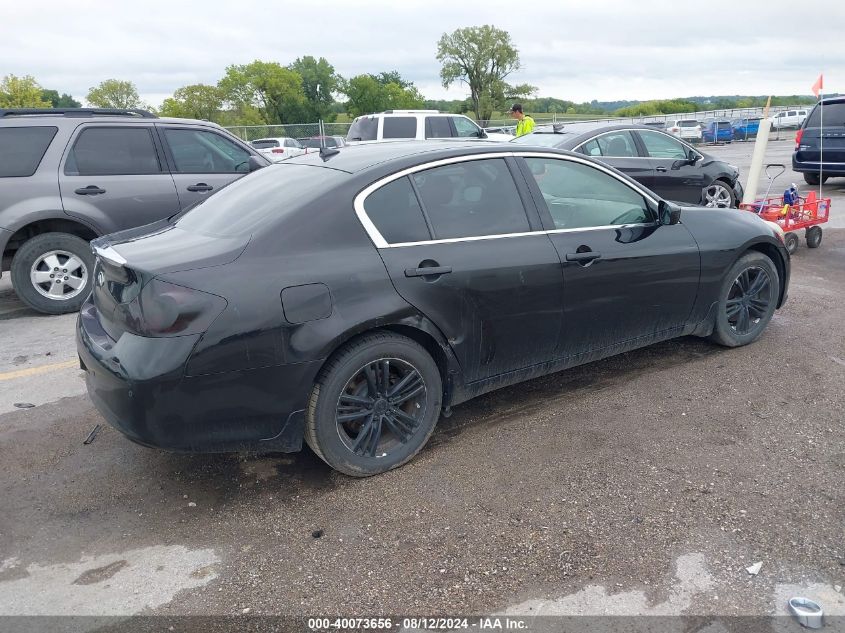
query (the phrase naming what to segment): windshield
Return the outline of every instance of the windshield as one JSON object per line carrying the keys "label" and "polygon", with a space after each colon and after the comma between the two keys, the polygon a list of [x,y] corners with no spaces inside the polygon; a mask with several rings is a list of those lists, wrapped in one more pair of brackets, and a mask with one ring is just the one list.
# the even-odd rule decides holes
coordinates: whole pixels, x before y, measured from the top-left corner
{"label": "windshield", "polygon": [[566,138],[572,135],[564,134],[535,132],[518,137],[511,141],[510,142],[522,144],[534,145],[538,145],[546,147],[558,147]]}
{"label": "windshield", "polygon": [[223,237],[239,236],[249,234],[282,217],[325,192],[345,176],[343,172],[317,166],[278,163],[261,169],[230,184],[177,219],[176,226],[190,232]]}
{"label": "windshield", "polygon": [[377,139],[378,119],[374,117],[360,117],[354,120],[347,134],[346,141],[365,141]]}

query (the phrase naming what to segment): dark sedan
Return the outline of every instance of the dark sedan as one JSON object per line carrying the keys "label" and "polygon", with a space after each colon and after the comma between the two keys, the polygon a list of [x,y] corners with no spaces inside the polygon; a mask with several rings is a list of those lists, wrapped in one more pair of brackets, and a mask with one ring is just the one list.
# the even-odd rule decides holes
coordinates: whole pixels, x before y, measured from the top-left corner
{"label": "dark sedan", "polygon": [[573,151],[596,158],[620,170],[666,199],[683,203],[713,207],[736,207],[743,194],[737,167],[697,150],[687,143],[664,131],[645,126],[626,124],[609,125],[602,123],[577,123],[538,127],[532,134],[514,139],[514,143],[540,145]]}
{"label": "dark sedan", "polygon": [[777,232],[751,212],[683,207],[666,202],[632,179],[587,156],[535,146],[434,141],[351,146],[334,155],[305,155],[259,170],[171,220],[96,240],[95,286],[78,319],[77,345],[90,396],[105,419],[131,439],[145,445],[183,451],[297,451],[304,441],[333,468],[356,477],[376,474],[406,463],[425,445],[440,415],[459,403],[498,388],[678,336],[701,335],[727,346],[742,346],[757,339],[787,295],[790,261]]}

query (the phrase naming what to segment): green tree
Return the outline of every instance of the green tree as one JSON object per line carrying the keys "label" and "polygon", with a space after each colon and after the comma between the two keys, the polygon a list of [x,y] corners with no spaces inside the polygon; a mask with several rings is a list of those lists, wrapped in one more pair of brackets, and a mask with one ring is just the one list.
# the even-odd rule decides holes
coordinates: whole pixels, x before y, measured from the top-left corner
{"label": "green tree", "polygon": [[60,95],[56,90],[49,90],[45,89],[41,91],[43,99],[51,102],[53,108],[79,108],[83,105],[74,99],[71,95],[64,93]]}
{"label": "green tree", "polygon": [[226,101],[237,109],[253,108],[260,112],[265,124],[275,124],[307,122],[306,100],[303,88],[302,78],[298,73],[283,67],[276,62],[264,62],[257,60],[247,65],[234,65],[227,67],[225,75],[218,83]]}
{"label": "green tree", "polygon": [[161,116],[198,119],[219,122],[223,99],[222,91],[216,86],[201,84],[195,84],[182,87],[176,90],[172,98],[165,99],[160,110]]}
{"label": "green tree", "polygon": [[351,78],[343,83],[342,91],[348,97],[347,112],[352,116],[358,116],[382,111],[390,109],[414,109],[423,107],[424,101],[423,97],[415,87],[403,88],[400,84],[394,83],[381,84],[372,74],[363,74]]}
{"label": "green tree", "polygon": [[396,69],[391,71],[383,71],[375,75],[371,76],[384,86],[390,83],[398,84],[404,89],[414,88],[414,82],[404,79]]}
{"label": "green tree", "polygon": [[325,58],[321,57],[317,60],[311,56],[305,56],[296,60],[287,68],[299,74],[302,79],[302,87],[307,104],[305,108],[305,116],[313,122],[321,119],[330,122],[336,120],[336,115],[331,108],[334,103],[334,93],[338,91],[340,77],[335,73],[335,69]]}
{"label": "green tree", "polygon": [[140,99],[136,88],[132,82],[113,79],[107,79],[94,88],[90,88],[85,100],[93,107],[128,109],[133,108],[140,108],[144,106]]}
{"label": "green tree", "polygon": [[5,108],[48,108],[52,106],[51,102],[43,97],[41,88],[32,76],[18,77],[11,74],[4,77],[0,84],[0,107]]}
{"label": "green tree", "polygon": [[520,68],[519,51],[513,46],[509,33],[490,25],[457,29],[450,34],[444,33],[438,42],[436,59],[442,64],[440,74],[443,86],[447,88],[456,81],[466,83],[470,90],[470,95],[477,120],[488,121],[494,109],[501,108],[506,100],[518,98],[532,94],[535,90],[534,86],[525,85],[513,86],[505,82],[505,78]]}

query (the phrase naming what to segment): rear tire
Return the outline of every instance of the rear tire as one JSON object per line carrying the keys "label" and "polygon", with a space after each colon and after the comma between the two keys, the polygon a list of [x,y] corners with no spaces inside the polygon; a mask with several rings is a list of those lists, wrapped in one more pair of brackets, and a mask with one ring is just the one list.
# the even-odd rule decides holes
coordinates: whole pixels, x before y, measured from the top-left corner
{"label": "rear tire", "polygon": [[791,232],[787,232],[784,236],[784,245],[790,254],[794,254],[798,248],[799,242],[799,238],[795,233]]}
{"label": "rear tire", "polygon": [[78,311],[91,292],[91,283],[95,259],[88,242],[74,235],[54,232],[38,235],[25,242],[17,251],[11,265],[12,284],[19,298],[32,309],[47,314],[60,314]]}
{"label": "rear tire", "polygon": [[806,173],[806,171],[803,175],[805,182],[810,185],[817,185],[825,183],[828,180],[829,176],[824,176],[820,180],[819,174],[813,173]]}
{"label": "rear tire", "polygon": [[817,226],[811,226],[806,230],[805,234],[805,238],[808,248],[818,248],[822,242],[823,232],[821,227]]}
{"label": "rear tire", "polygon": [[771,259],[759,252],[750,252],[740,258],[729,270],[725,276],[720,289],[718,309],[713,333],[710,338],[718,344],[729,347],[745,346],[759,338],[773,316],[777,304],[779,291],[779,277],[777,269]]}
{"label": "rear tire", "polygon": [[433,432],[442,406],[442,381],[437,365],[425,349],[411,339],[389,332],[375,332],[353,341],[342,348],[328,361],[314,385],[306,411],[305,440],[315,453],[334,469],[351,476],[366,477],[382,473],[407,463],[422,449]]}

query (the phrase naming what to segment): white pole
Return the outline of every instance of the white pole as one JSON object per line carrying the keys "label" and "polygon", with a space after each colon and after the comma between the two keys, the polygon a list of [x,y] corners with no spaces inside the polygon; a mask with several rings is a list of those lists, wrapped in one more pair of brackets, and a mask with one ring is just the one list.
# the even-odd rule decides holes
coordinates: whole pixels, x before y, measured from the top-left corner
{"label": "white pole", "polygon": [[819,201],[822,197],[823,177],[823,97],[823,87],[820,91],[820,102],[819,106],[820,112],[820,160],[819,183]]}
{"label": "white pole", "polygon": [[760,177],[765,156],[770,131],[771,123],[768,118],[771,97],[770,96],[764,109],[763,119],[761,119],[753,150],[751,165],[749,169],[748,176],[745,186],[743,198],[741,202],[745,204],[751,204],[756,200]]}

